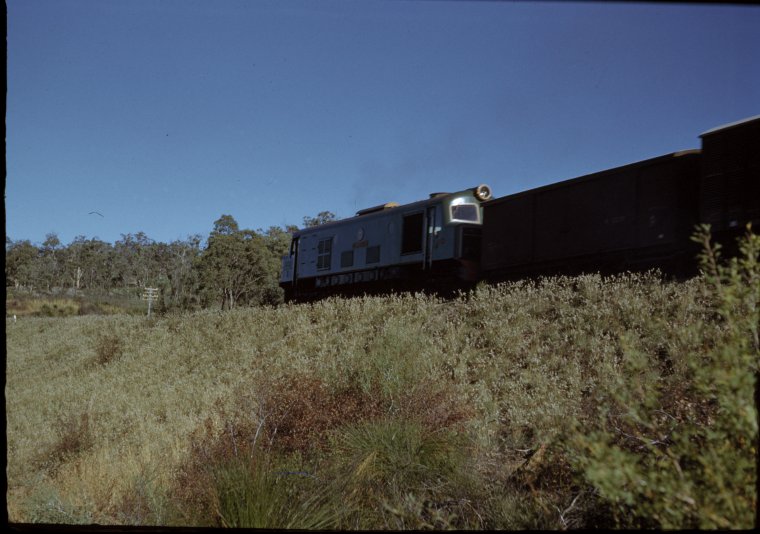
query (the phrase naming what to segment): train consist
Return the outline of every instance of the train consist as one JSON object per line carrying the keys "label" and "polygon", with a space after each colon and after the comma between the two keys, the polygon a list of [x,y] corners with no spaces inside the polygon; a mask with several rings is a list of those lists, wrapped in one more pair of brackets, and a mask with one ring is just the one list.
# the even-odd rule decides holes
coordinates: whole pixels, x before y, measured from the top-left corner
{"label": "train consist", "polygon": [[728,253],[748,222],[760,229],[760,116],[710,130],[701,135],[702,148],[674,153],[494,199],[488,186],[482,185],[454,193],[433,193],[428,199],[400,206],[392,202],[357,212],[357,216],[294,232],[289,253],[283,257],[280,283],[287,300],[307,300],[333,294],[354,294],[392,290],[465,288],[480,280],[497,281],[545,274],[638,271],[656,267],[667,274],[682,277],[697,274],[697,246],[689,240],[697,224],[710,223],[715,240],[724,244]]}

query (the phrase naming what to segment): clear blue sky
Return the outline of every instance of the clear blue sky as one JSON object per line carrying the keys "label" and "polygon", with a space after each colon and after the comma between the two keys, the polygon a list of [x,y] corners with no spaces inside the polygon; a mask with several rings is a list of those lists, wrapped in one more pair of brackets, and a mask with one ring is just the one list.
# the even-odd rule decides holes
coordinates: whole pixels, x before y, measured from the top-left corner
{"label": "clear blue sky", "polygon": [[8,0],[8,46],[6,234],[40,244],[51,231],[66,244],[80,234],[114,243],[123,234],[142,231],[155,240],[168,242],[198,233],[205,237],[221,214],[231,214],[244,229],[301,223],[303,216],[329,210],[347,218],[359,209],[389,201],[412,202],[436,191],[454,191],[487,182],[498,196],[699,145],[698,135],[712,127],[760,114],[760,7],[680,4],[387,1],[77,0]]}

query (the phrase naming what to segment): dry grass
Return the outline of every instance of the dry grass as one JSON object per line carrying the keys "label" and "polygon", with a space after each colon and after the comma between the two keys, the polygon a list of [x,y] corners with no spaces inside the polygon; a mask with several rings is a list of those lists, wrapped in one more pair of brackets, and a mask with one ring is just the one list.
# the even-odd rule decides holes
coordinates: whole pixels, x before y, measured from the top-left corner
{"label": "dry grass", "polygon": [[[588,276],[482,288],[451,303],[420,295],[326,300],[312,304],[179,314],[150,319],[128,316],[47,318],[24,317],[7,326],[8,511],[10,521],[114,524],[320,526],[339,528],[550,528],[615,525],[566,452],[566,436],[614,423],[624,432],[636,431],[622,415],[610,412],[612,393],[622,386],[636,404],[661,391],[661,409],[677,420],[717,416],[691,387],[689,360],[701,357],[720,340],[721,325],[708,310],[701,282],[663,283],[656,276]],[[317,476],[328,495],[316,491],[311,475]],[[262,487],[274,497],[262,502]],[[309,474],[273,477],[280,472]]]}

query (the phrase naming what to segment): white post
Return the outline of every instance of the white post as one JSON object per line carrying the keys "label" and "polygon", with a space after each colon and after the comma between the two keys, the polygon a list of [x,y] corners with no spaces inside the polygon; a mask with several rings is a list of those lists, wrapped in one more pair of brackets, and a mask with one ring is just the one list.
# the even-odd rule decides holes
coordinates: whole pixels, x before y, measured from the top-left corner
{"label": "white post", "polygon": [[158,297],[158,288],[150,288],[146,287],[142,296],[142,300],[147,300],[148,304],[148,309],[147,316],[150,317],[151,313],[151,306],[154,299]]}

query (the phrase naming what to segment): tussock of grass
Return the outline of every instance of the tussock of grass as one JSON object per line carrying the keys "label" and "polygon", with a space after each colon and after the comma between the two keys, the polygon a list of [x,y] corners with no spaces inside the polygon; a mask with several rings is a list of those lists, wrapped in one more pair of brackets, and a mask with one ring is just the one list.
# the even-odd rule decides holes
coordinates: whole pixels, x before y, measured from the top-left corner
{"label": "tussock of grass", "polygon": [[63,416],[56,423],[55,427],[57,439],[45,456],[54,462],[59,463],[67,460],[76,455],[86,451],[92,447],[93,441],[93,436],[91,431],[90,418],[89,413],[85,412],[78,415],[71,414]]}
{"label": "tussock of grass", "polygon": [[122,347],[122,343],[119,337],[116,335],[103,334],[97,338],[95,349],[96,355],[96,362],[101,365],[104,365],[121,357],[123,351]]}
{"label": "tussock of grass", "polygon": [[[88,316],[7,320],[7,364],[8,508],[11,521],[312,528],[475,528],[489,529],[716,526],[748,527],[755,505],[753,458],[757,423],[752,401],[757,355],[751,323],[758,306],[741,288],[760,287],[755,279],[723,280],[721,294],[709,276],[683,283],[663,282],[653,273],[642,275],[560,277],[481,288],[452,302],[422,295],[331,299],[309,304],[176,314],[153,318]],[[716,448],[716,436],[728,436],[725,450]],[[718,508],[731,499],[731,517]],[[640,479],[651,485],[651,491],[635,486]],[[717,520],[699,515],[704,506]]]}

